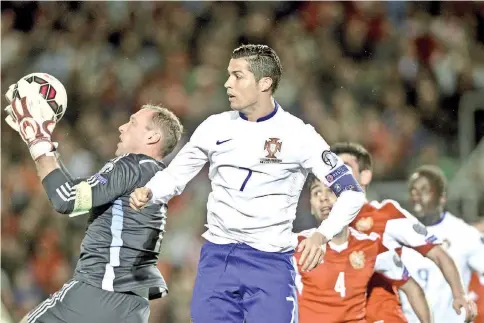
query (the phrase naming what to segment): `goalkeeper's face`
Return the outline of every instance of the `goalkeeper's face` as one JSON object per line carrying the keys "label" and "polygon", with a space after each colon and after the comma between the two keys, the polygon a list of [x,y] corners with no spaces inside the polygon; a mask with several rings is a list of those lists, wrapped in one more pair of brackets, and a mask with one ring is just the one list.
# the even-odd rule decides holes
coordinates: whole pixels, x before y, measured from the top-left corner
{"label": "goalkeeper's face", "polygon": [[140,153],[149,155],[149,148],[157,142],[153,142],[155,133],[151,126],[152,119],[154,111],[147,109],[142,109],[131,116],[128,122],[119,127],[120,136],[119,137],[120,140],[117,146],[116,156],[118,156],[129,153]]}

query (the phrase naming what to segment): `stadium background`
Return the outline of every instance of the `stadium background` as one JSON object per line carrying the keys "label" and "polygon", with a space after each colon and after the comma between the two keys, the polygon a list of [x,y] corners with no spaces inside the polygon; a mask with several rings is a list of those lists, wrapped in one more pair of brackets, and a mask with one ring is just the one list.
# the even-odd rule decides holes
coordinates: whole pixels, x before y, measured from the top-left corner
{"label": "stadium background", "polygon": [[[423,163],[437,164],[443,168],[450,181],[450,208],[471,223],[483,218],[484,146],[478,144],[484,133],[483,95],[484,81],[484,3],[366,2],[324,3],[309,2],[216,2],[104,2],[2,2],[1,31],[1,93],[22,76],[32,72],[50,72],[66,85],[69,101],[67,113],[54,132],[64,161],[75,177],[95,173],[113,155],[119,135],[117,128],[144,102],[162,103],[178,115],[187,129],[183,142],[206,116],[229,109],[223,85],[231,50],[242,43],[267,43],[278,52],[284,67],[284,76],[275,97],[284,108],[314,125],[329,143],[344,140],[358,141],[368,147],[374,156],[375,166],[371,197],[393,198],[406,203],[405,180],[412,168]],[[18,319],[71,277],[85,227],[86,218],[69,219],[53,212],[39,182],[27,150],[13,131],[2,126],[1,294],[3,305],[14,319]],[[189,185],[184,193],[170,202],[168,223],[159,266],[170,286],[170,297],[153,303],[151,323],[189,322],[188,309],[205,219],[205,202],[210,187],[204,169]],[[296,229],[312,226],[306,191],[301,198]]]}

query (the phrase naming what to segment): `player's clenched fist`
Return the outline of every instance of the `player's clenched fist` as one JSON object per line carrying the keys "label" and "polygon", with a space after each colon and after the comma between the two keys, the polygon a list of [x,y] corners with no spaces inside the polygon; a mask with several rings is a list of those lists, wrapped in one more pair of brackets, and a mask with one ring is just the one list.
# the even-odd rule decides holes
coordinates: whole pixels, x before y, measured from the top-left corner
{"label": "player's clenched fist", "polygon": [[324,251],[323,246],[328,240],[319,232],[314,232],[311,236],[301,242],[298,247],[298,252],[302,252],[299,262],[299,265],[302,265],[302,271],[310,271],[316,267],[317,265],[321,263],[324,256]]}
{"label": "player's clenched fist", "polygon": [[151,200],[152,196],[152,191],[148,188],[146,187],[136,188],[135,190],[130,196],[130,207],[134,209],[139,211],[141,209]]}
{"label": "player's clenched fist", "polygon": [[466,311],[465,312],[465,322],[471,322],[476,318],[477,314],[477,306],[474,301],[473,301],[467,297],[458,297],[460,298],[455,298],[453,302],[453,307],[456,312],[456,313],[460,315],[462,310]]}

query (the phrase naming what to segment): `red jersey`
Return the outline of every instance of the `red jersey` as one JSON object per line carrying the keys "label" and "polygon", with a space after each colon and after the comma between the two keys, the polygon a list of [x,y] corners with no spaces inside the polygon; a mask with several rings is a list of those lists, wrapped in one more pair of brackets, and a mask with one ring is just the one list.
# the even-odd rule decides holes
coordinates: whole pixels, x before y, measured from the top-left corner
{"label": "red jersey", "polygon": [[473,322],[476,323],[484,323],[484,277],[480,277],[476,272],[473,272],[472,275],[469,288],[470,295],[472,295],[475,302],[476,302],[478,310],[478,314],[476,318]]}
{"label": "red jersey", "polygon": [[[366,323],[367,284],[375,271],[379,272],[398,286],[402,284],[408,280],[408,272],[402,264],[398,255],[393,251],[389,251],[381,244],[381,240],[377,234],[373,233],[367,235],[350,228],[347,242],[339,246],[329,241],[322,263],[310,272],[301,272],[299,265],[296,281],[299,293],[298,299],[299,317],[299,323],[319,323],[323,322],[340,323]],[[300,253],[295,253],[296,264],[300,257]],[[301,234],[306,236],[313,231],[309,230]],[[299,236],[301,241],[305,236]]]}
{"label": "red jersey", "polygon": [[[381,203],[375,202],[368,203],[364,205],[355,219],[350,225],[360,231],[366,233],[371,232],[375,232],[381,236],[383,245],[388,248],[393,250],[397,250],[404,246],[413,248],[424,256],[434,247],[442,242],[439,239],[427,231],[426,227],[421,224],[416,218],[407,211],[401,208],[396,201],[386,200]],[[369,322],[376,322],[378,321],[396,323],[403,323],[407,321],[402,312],[399,298],[396,289],[383,277],[376,272],[371,279],[368,287],[367,318]]]}

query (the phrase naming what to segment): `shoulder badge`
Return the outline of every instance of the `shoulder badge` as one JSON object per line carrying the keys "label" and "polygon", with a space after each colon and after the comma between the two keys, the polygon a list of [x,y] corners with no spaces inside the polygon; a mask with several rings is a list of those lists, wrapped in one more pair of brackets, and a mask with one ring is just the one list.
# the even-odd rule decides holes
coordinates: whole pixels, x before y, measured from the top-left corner
{"label": "shoulder badge", "polygon": [[404,265],[403,264],[401,259],[396,253],[393,257],[394,264],[398,267],[400,268]]}
{"label": "shoulder badge", "polygon": [[374,223],[373,218],[371,217],[364,217],[366,218],[361,218],[361,219],[357,221],[356,225],[355,225],[357,230],[362,232],[370,230],[373,227]]}
{"label": "shoulder badge", "polygon": [[445,238],[442,242],[442,247],[447,250],[448,249],[450,248],[451,244],[450,240],[446,239]]}
{"label": "shoulder badge", "polygon": [[114,163],[110,161],[111,162],[106,163],[99,172],[99,174],[108,173],[113,170],[114,166]]}
{"label": "shoulder badge", "polygon": [[356,269],[360,269],[364,268],[365,262],[365,256],[363,251],[354,251],[350,254],[349,259],[350,263],[352,267]]}
{"label": "shoulder badge", "polygon": [[114,168],[115,163],[116,163],[121,159],[130,155],[129,152],[128,154],[124,154],[114,158],[107,162],[98,173],[99,174],[103,174],[111,172]]}
{"label": "shoulder badge", "polygon": [[333,169],[337,166],[338,160],[335,154],[329,150],[324,150],[321,156],[321,157],[324,163]]}
{"label": "shoulder badge", "polygon": [[426,236],[428,232],[426,227],[423,224],[419,223],[415,223],[412,227],[416,233]]}

